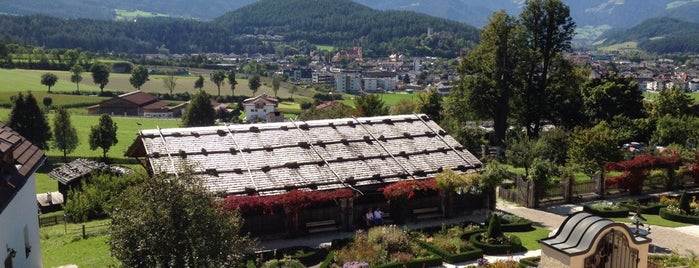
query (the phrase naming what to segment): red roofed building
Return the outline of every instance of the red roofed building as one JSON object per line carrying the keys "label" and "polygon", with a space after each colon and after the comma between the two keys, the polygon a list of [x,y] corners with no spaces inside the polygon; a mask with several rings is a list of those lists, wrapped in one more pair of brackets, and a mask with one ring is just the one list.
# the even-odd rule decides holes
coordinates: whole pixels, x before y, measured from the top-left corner
{"label": "red roofed building", "polygon": [[264,94],[251,98],[249,98],[243,101],[243,106],[245,113],[247,122],[263,121],[272,122],[278,122],[283,121],[283,115],[277,110],[278,104],[278,100],[274,98],[269,97],[265,94]]}
{"label": "red roofed building", "polygon": [[176,117],[181,117],[183,112],[182,109],[172,105],[170,102],[158,100],[159,98],[139,90],[120,95],[111,99],[103,101],[99,104],[89,107],[88,108],[88,114],[105,114],[125,116],[165,117],[167,118]]}

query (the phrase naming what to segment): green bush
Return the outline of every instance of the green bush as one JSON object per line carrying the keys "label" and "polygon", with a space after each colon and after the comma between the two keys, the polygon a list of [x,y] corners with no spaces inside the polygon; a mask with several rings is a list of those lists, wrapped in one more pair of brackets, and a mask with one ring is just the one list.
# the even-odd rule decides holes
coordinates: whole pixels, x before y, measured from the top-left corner
{"label": "green bush", "polygon": [[455,253],[446,251],[442,249],[437,246],[427,242],[422,241],[418,241],[419,244],[430,251],[442,257],[443,260],[448,263],[457,263],[462,262],[479,259],[483,257],[483,251],[477,248],[469,247],[459,253]]}
{"label": "green bush", "polygon": [[641,202],[634,200],[629,200],[618,203],[620,206],[628,209],[635,212],[640,207],[642,214],[650,214],[655,215],[659,214],[659,210],[662,208],[667,207],[667,205],[662,203],[659,201],[651,201]]}
{"label": "green bush", "polygon": [[65,204],[63,208],[66,215],[74,222],[84,222],[88,220],[108,217],[111,210],[111,199],[116,197],[128,187],[142,182],[142,174],[136,174],[122,177],[114,175],[94,173],[89,180],[83,179],[81,188],[73,188],[68,192],[69,200]]}
{"label": "green bush", "polygon": [[627,217],[629,214],[629,208],[621,206],[617,203],[605,202],[599,202],[589,205],[583,206],[583,211],[587,212],[594,215],[605,218],[622,217]]}
{"label": "green bush", "polygon": [[372,267],[381,268],[416,268],[433,267],[442,266],[442,257],[432,256],[428,257],[419,258],[405,262],[397,262],[386,264],[374,266]]}
{"label": "green bush", "polygon": [[672,221],[686,223],[695,224],[699,224],[699,216],[684,215],[677,213],[672,212],[670,211],[666,208],[662,208],[661,210],[660,208],[660,214],[661,218]]}

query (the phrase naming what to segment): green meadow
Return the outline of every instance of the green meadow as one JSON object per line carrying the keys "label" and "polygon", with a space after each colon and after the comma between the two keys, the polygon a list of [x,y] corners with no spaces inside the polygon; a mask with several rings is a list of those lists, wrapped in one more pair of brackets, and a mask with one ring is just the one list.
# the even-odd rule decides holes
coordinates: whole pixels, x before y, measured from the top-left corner
{"label": "green meadow", "polygon": [[[98,86],[92,82],[91,72],[82,73],[83,80],[78,84],[70,82],[71,74],[67,71],[56,71],[13,69],[0,69],[0,93],[7,92],[13,93],[31,91],[36,95],[40,92],[48,92],[48,88],[40,83],[42,74],[49,72],[56,74],[59,78],[56,84],[51,88],[51,92],[75,92],[78,88],[82,92],[90,92],[96,95],[100,90]],[[208,79],[210,70],[192,70],[190,75],[175,76],[176,80],[176,86],[173,93],[189,92],[191,94],[195,93],[194,83],[200,74],[206,79],[202,90],[214,96],[218,95],[218,88]],[[128,92],[136,90],[129,82],[130,74],[112,73],[104,90],[115,92]],[[162,82],[166,75],[150,75],[148,81],[141,88],[145,93],[169,93]],[[249,88],[247,79],[237,77],[234,95],[253,96],[252,92]],[[273,96],[274,92],[271,86],[271,79],[263,77],[262,84],[256,94],[265,94]],[[283,98],[292,97],[288,91],[293,85],[282,81],[277,96]],[[301,88],[293,96],[298,99],[309,99],[315,92]],[[221,95],[231,95],[231,89],[227,82],[220,89]],[[0,100],[5,100],[5,96],[0,95]]]}

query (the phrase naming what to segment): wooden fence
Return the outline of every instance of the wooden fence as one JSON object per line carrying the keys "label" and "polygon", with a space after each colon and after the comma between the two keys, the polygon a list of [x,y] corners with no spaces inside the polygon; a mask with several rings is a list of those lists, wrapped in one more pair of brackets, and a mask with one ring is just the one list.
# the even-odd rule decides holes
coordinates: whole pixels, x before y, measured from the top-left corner
{"label": "wooden fence", "polygon": [[[513,183],[499,187],[498,192],[498,196],[508,201],[517,203],[527,207],[537,207],[544,204],[565,203],[598,198],[599,188],[599,178],[593,178],[588,181],[573,181],[568,183],[562,182],[552,187],[538,200],[535,199],[535,188],[532,181],[524,179],[522,175],[512,174],[510,179]],[[654,192],[667,190],[667,181],[661,176],[652,176],[644,180],[644,191]],[[687,176],[680,176],[674,188],[691,188],[697,186],[692,178]],[[606,189],[606,195],[620,195],[626,193],[614,187],[610,187]]]}
{"label": "wooden fence", "polygon": [[57,215],[53,216],[39,216],[39,226],[42,227],[51,226],[59,224],[66,222],[70,222],[71,221],[67,221],[65,216],[63,215]]}

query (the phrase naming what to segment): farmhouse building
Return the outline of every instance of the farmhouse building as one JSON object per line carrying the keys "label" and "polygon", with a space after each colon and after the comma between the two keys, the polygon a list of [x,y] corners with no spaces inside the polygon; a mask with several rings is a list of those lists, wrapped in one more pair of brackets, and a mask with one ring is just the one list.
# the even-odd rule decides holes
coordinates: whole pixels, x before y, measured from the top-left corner
{"label": "farmhouse building", "polygon": [[4,267],[41,267],[41,255],[39,229],[39,224],[37,215],[36,184],[35,172],[44,162],[46,158],[41,150],[23,137],[2,123],[0,123],[0,225],[3,229],[0,233],[0,245],[4,246],[0,256],[4,262]]}
{"label": "farmhouse building", "polygon": [[[126,156],[137,158],[150,173],[178,174],[188,167],[202,177],[209,190],[224,195],[269,196],[283,194],[294,190],[309,191],[328,191],[342,189],[353,189],[357,197],[340,207],[333,206],[307,213],[305,221],[331,218],[338,221],[348,230],[369,206],[386,206],[386,201],[378,189],[392,183],[400,181],[418,181],[432,178],[447,168],[462,173],[473,172],[481,168],[482,163],[433,121],[424,115],[391,116],[305,121],[299,121],[259,124],[144,130],[140,131],[138,137],[126,152]],[[282,212],[264,218],[246,218],[246,225],[271,230],[279,230],[278,222],[284,222]],[[424,206],[439,206],[439,196],[433,195],[414,199],[410,206],[415,209]],[[468,202],[458,202],[463,206],[481,207],[478,197]]]}
{"label": "farmhouse building", "polygon": [[283,115],[277,110],[278,104],[278,100],[270,97],[265,94],[264,94],[251,98],[245,99],[243,102],[243,106],[245,113],[247,122],[256,122],[260,121],[273,122],[278,122],[283,121]]}
{"label": "farmhouse building", "polygon": [[96,173],[122,175],[133,173],[132,170],[124,167],[116,166],[112,166],[102,162],[98,162],[91,160],[80,158],[53,169],[48,174],[50,178],[57,180],[59,192],[65,200],[69,199],[68,193],[70,189],[80,187],[83,179],[88,179],[91,175]]}

